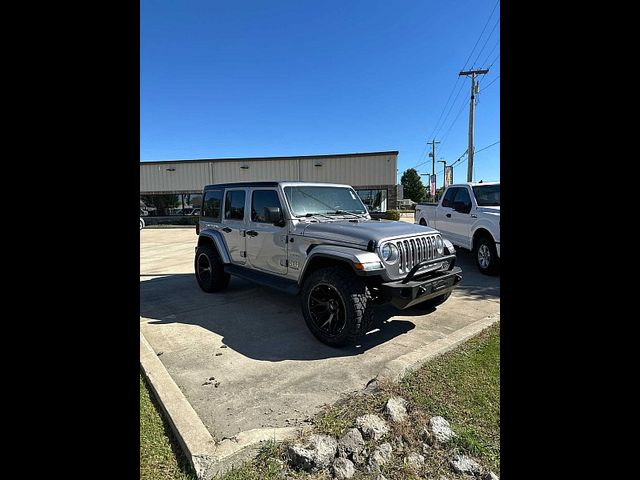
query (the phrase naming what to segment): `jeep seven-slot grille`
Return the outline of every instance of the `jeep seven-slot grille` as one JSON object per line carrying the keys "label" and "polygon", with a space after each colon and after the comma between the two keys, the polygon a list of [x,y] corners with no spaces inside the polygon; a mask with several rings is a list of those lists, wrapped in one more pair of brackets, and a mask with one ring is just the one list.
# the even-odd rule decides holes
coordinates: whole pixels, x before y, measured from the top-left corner
{"label": "jeep seven-slot grille", "polygon": [[396,241],[395,243],[399,251],[399,269],[400,273],[404,273],[408,272],[417,264],[422,261],[436,258],[437,254],[435,242],[435,236],[417,237]]}

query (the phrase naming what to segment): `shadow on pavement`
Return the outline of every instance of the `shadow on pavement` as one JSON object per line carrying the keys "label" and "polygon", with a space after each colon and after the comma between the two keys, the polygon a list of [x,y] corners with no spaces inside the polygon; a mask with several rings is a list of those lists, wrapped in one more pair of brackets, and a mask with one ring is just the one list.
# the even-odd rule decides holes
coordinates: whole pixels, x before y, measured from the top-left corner
{"label": "shadow on pavement", "polygon": [[[227,289],[220,293],[208,294],[199,289],[193,274],[160,274],[161,276],[140,282],[140,315],[148,320],[148,324],[176,324],[195,325],[221,336],[223,344],[249,358],[267,361],[300,360],[311,360],[358,355],[414,329],[416,325],[405,317],[415,316],[417,321],[435,310],[419,305],[406,310],[399,310],[389,304],[375,305],[376,328],[361,338],[359,345],[338,349],[324,345],[310,333],[302,316],[299,297],[292,296],[233,277]],[[500,279],[479,274],[471,253],[459,249],[458,264],[462,267],[464,278],[453,294],[477,300],[498,300]],[[404,318],[391,320],[396,315]],[[152,276],[141,274],[141,278]]]}
{"label": "shadow on pavement", "polygon": [[480,273],[476,264],[474,254],[471,252],[460,248],[456,250],[456,264],[462,268],[463,272],[463,279],[453,292],[457,296],[462,296],[476,300],[499,300],[500,296],[500,275],[491,276]]}
{"label": "shadow on pavement", "polygon": [[221,336],[223,344],[249,358],[268,361],[307,360],[358,355],[376,346],[386,342],[415,328],[415,323],[404,320],[388,320],[399,313],[398,309],[388,305],[375,306],[376,327],[361,338],[358,345],[340,349],[327,346],[318,341],[309,331],[302,315],[299,297],[292,296],[233,277],[228,287],[224,292],[208,294],[200,290],[193,274],[177,274],[140,282],[140,315],[148,320],[149,324],[180,324],[196,325]]}

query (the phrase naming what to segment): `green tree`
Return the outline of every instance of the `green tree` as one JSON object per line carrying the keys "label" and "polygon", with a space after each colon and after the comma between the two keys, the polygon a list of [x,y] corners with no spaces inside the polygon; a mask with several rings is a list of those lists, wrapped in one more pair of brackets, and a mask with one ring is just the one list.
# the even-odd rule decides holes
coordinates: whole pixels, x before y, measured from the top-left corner
{"label": "green tree", "polygon": [[420,202],[425,198],[427,191],[421,180],[420,176],[414,168],[410,168],[404,172],[401,178],[401,183],[403,186],[403,190],[404,198],[408,198],[416,202]]}

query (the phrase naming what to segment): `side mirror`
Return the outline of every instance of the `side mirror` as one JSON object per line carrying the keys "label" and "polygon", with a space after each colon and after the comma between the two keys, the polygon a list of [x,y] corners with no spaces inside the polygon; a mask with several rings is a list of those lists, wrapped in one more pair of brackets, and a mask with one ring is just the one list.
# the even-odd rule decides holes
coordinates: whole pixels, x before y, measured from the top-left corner
{"label": "side mirror", "polygon": [[278,207],[265,207],[265,217],[269,223],[272,223],[277,226],[284,226],[285,224],[281,209]]}

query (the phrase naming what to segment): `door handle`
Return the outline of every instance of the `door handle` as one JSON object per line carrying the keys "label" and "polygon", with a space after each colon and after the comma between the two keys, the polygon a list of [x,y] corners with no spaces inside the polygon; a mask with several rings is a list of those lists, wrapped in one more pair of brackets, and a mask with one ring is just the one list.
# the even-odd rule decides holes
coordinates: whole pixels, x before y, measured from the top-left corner
{"label": "door handle", "polygon": [[221,229],[223,232],[228,233],[232,232],[232,229],[228,227],[225,227]]}
{"label": "door handle", "polygon": [[447,218],[451,218],[451,215],[452,214],[448,213],[445,215]]}
{"label": "door handle", "polygon": [[250,231],[246,231],[246,235],[249,236],[254,237],[258,235],[258,232],[253,230],[248,230]]}

